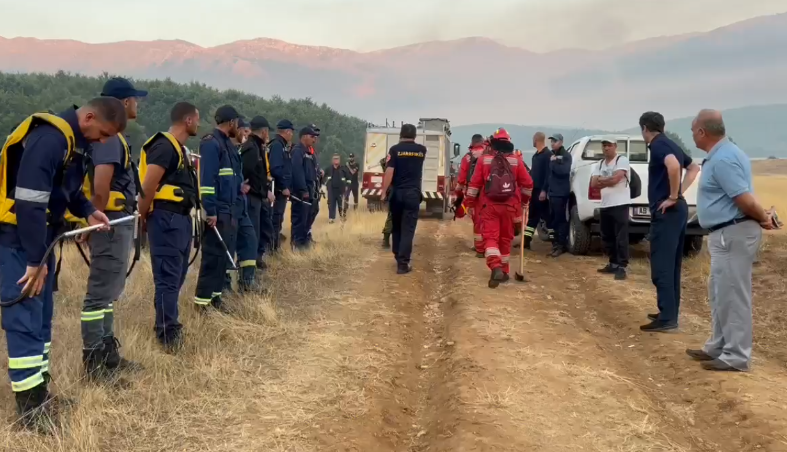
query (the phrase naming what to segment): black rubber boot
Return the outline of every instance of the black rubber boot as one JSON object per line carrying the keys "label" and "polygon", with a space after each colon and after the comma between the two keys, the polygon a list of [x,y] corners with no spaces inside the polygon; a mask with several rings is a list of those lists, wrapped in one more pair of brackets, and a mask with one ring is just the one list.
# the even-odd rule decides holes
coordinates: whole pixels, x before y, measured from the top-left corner
{"label": "black rubber boot", "polygon": [[24,428],[37,433],[46,434],[51,434],[55,426],[56,416],[56,412],[51,404],[47,389],[47,385],[44,383],[28,390],[15,393],[17,413],[20,417],[19,422]]}
{"label": "black rubber boot", "polygon": [[528,250],[532,250],[531,244],[532,240],[532,237],[525,237],[524,242],[524,248]]}
{"label": "black rubber boot", "polygon": [[111,373],[105,365],[104,349],[83,349],[83,363],[85,374],[88,380],[94,382],[104,382],[110,380]]}
{"label": "black rubber boot", "polygon": [[501,282],[505,281],[505,275],[501,268],[496,268],[492,270],[488,284],[488,288],[497,288]]}
{"label": "black rubber boot", "polygon": [[382,246],[384,249],[388,249],[391,247],[390,238],[390,234],[383,234],[383,239]]}
{"label": "black rubber boot", "polygon": [[122,358],[119,353],[119,349],[121,345],[117,338],[113,336],[108,336],[103,338],[104,348],[104,360],[106,368],[111,372],[118,371],[127,371],[132,372],[142,370],[143,366],[139,363]]}

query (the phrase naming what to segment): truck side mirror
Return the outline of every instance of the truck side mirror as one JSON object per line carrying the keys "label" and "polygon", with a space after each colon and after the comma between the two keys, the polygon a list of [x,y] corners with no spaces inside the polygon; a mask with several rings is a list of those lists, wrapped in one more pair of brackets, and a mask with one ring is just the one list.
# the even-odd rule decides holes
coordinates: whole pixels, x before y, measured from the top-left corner
{"label": "truck side mirror", "polygon": [[454,143],[453,148],[454,146],[454,157],[456,157],[460,155],[460,144],[458,143]]}

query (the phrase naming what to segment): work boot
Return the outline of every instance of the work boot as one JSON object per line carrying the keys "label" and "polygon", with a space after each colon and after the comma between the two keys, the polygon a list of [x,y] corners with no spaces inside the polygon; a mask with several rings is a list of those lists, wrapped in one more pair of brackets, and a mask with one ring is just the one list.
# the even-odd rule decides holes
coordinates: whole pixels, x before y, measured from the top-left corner
{"label": "work boot", "polygon": [[388,249],[391,247],[390,238],[390,234],[386,233],[384,234],[383,235],[383,239],[382,246],[384,249]]}
{"label": "work boot", "polygon": [[174,355],[178,353],[183,347],[183,333],[179,330],[166,335],[160,340],[160,342],[165,352],[166,353]]}
{"label": "work boot", "polygon": [[261,271],[263,271],[267,269],[268,268],[267,264],[261,259],[258,259],[256,262],[256,268]]}
{"label": "work boot", "polygon": [[557,258],[563,254],[565,254],[566,250],[562,247],[555,247],[557,248],[553,248],[553,249],[549,256],[553,258]]}
{"label": "work boot", "polygon": [[524,241],[524,248],[528,250],[532,250],[531,244],[532,240],[532,238],[530,237],[526,237]]}
{"label": "work boot", "polygon": [[105,357],[103,349],[95,348],[97,349],[83,349],[83,363],[86,377],[89,381],[96,382],[108,381],[111,377],[111,373],[105,365]]}
{"label": "work boot", "polygon": [[412,267],[409,263],[405,265],[397,265],[397,274],[406,274],[411,272],[412,271]]}
{"label": "work boot", "polygon": [[47,389],[47,402],[53,404],[60,412],[60,408],[67,408],[75,404],[75,400],[70,398],[65,397],[61,395],[55,395],[51,392],[48,391],[48,389],[52,380],[51,376],[49,372],[42,372],[42,376],[44,380],[44,384]]}
{"label": "work boot", "polygon": [[46,384],[40,384],[28,390],[15,393],[17,413],[20,417],[19,422],[25,429],[42,434],[51,434],[54,430],[56,419],[56,411],[48,401],[49,400],[47,388]]}
{"label": "work boot", "polygon": [[624,267],[618,267],[615,269],[614,276],[615,274],[614,279],[620,281],[625,280],[627,279],[627,275],[626,268]]}
{"label": "work boot", "polygon": [[144,369],[142,365],[136,362],[125,359],[120,356],[119,351],[121,345],[118,339],[113,336],[107,336],[103,338],[104,348],[104,362],[107,369],[112,372],[117,371],[121,371],[136,372]]}
{"label": "work boot", "polygon": [[604,267],[597,270],[598,273],[607,274],[613,274],[617,271],[617,266],[613,265],[612,263],[608,264]]}
{"label": "work boot", "polygon": [[334,224],[335,222],[335,220],[333,219],[329,219],[329,223],[328,221],[329,224]]}
{"label": "work boot", "polygon": [[504,273],[503,275],[503,279],[500,281],[503,283],[508,282],[510,279],[509,273]]}
{"label": "work boot", "polygon": [[488,285],[489,288],[497,288],[501,282],[505,281],[505,273],[500,268],[496,268],[491,271],[491,273]]}

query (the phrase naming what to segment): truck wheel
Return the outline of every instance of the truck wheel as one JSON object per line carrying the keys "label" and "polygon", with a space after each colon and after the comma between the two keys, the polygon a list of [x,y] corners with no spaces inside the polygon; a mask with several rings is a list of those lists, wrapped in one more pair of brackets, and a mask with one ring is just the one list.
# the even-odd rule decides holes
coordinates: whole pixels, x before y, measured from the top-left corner
{"label": "truck wheel", "polygon": [[589,227],[580,220],[577,206],[573,205],[570,210],[569,231],[569,249],[572,254],[577,255],[585,255],[589,252],[591,241],[591,232]]}
{"label": "truck wheel", "polygon": [[703,247],[704,237],[700,235],[694,236],[688,236],[685,238],[684,245],[683,253],[684,257],[693,257],[699,254]]}
{"label": "truck wheel", "polygon": [[645,238],[645,236],[640,234],[630,234],[629,237],[629,244],[632,245],[636,245],[642,242]]}
{"label": "truck wheel", "polygon": [[540,220],[538,225],[536,229],[537,229],[538,238],[542,241],[548,242],[549,240],[549,233],[547,228],[546,223],[544,220]]}

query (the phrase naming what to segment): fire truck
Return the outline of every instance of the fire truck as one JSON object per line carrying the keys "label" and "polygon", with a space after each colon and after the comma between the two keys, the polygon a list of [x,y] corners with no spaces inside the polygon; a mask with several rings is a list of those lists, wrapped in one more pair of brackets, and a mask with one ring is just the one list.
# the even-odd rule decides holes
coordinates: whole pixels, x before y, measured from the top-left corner
{"label": "fire truck", "polygon": [[[449,120],[440,118],[421,118],[418,124],[416,142],[425,146],[427,150],[423,171],[422,192],[424,199],[422,211],[442,219],[449,210],[450,205],[451,163],[451,153],[454,148],[450,140],[451,133]],[[381,201],[383,178],[384,173],[380,161],[386,157],[390,148],[399,142],[400,128],[390,127],[371,127],[367,129],[363,166],[361,194],[366,200],[368,209],[373,211],[383,208]]]}

